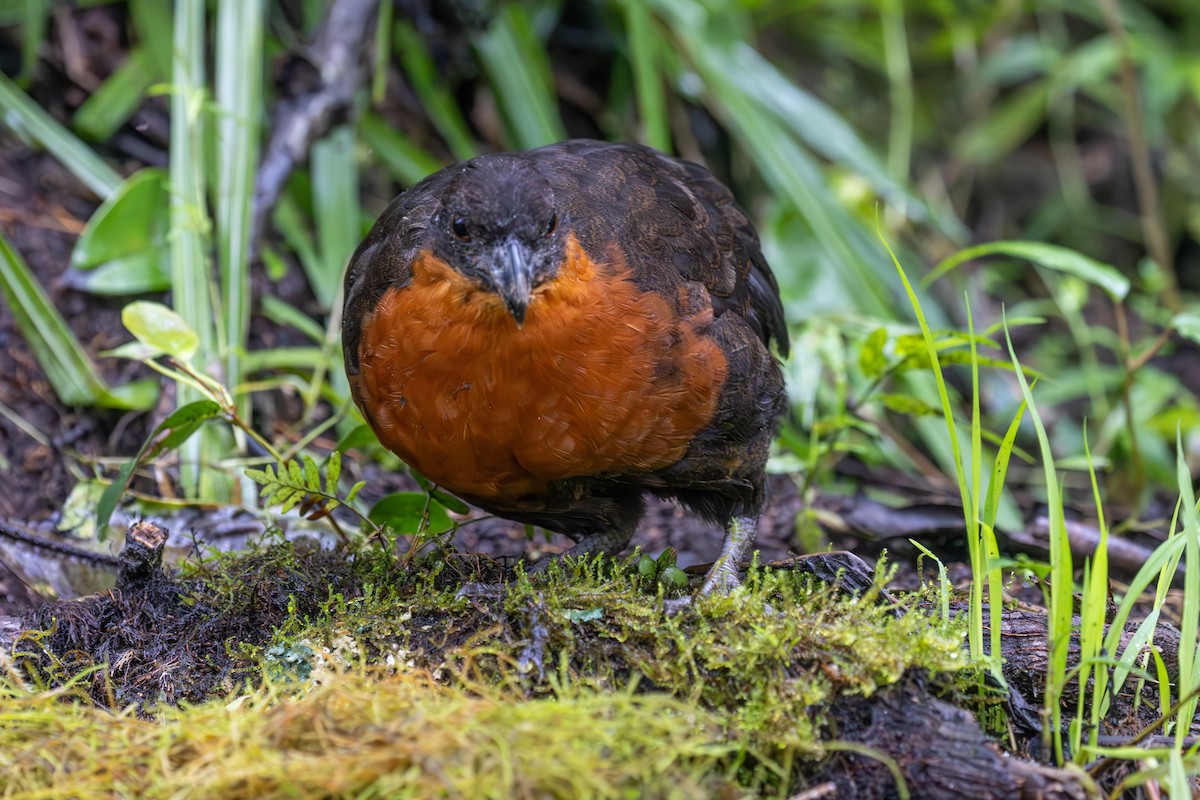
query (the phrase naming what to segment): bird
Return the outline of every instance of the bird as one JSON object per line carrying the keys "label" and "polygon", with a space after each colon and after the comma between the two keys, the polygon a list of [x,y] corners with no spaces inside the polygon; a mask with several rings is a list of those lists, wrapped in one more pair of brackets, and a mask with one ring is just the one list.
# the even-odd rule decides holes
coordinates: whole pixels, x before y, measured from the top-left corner
{"label": "bird", "polygon": [[698,594],[730,593],[739,585],[738,564],[752,547],[766,494],[765,461],[787,401],[780,360],[788,355],[789,339],[776,278],[762,252],[756,230],[731,193],[706,167],[639,144],[574,139],[522,152],[487,154],[443,168],[404,191],[386,208],[352,256],[344,279],[343,358],[354,401],[381,443],[431,482],[491,514],[566,535],[576,543],[564,555],[618,554],[628,545],[651,496],[671,499],[726,530],[721,552],[705,576]]}

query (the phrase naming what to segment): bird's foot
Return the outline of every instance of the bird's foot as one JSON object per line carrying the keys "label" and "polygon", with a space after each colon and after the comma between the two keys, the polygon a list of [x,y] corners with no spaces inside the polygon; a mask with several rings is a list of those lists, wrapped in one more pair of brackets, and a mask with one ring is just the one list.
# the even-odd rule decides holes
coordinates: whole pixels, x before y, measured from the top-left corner
{"label": "bird's foot", "polygon": [[[741,560],[754,541],[757,525],[757,519],[753,517],[739,517],[730,521],[720,556],[707,573],[697,595],[703,597],[715,594],[728,595],[742,585],[738,572]],[[664,601],[664,609],[667,614],[675,614],[691,606],[694,601],[693,595]]]}
{"label": "bird's foot", "polygon": [[664,611],[669,615],[674,615],[692,606],[696,597],[706,597],[714,594],[721,595],[730,595],[743,584],[737,574],[735,566],[727,567],[719,562],[710,569],[705,577],[704,582],[694,595],[689,594],[681,597],[664,600]]}

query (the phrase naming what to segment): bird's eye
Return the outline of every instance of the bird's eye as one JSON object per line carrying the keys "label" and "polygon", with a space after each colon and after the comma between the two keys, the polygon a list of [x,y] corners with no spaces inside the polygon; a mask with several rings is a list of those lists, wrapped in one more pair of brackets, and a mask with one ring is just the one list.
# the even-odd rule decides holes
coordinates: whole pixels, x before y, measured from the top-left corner
{"label": "bird's eye", "polygon": [[549,223],[546,230],[546,236],[550,236],[556,231],[558,224],[558,218],[557,214],[553,214],[550,219]]}
{"label": "bird's eye", "polygon": [[452,223],[452,231],[457,238],[463,241],[469,241],[470,237],[468,231],[466,221],[460,217],[454,219]]}

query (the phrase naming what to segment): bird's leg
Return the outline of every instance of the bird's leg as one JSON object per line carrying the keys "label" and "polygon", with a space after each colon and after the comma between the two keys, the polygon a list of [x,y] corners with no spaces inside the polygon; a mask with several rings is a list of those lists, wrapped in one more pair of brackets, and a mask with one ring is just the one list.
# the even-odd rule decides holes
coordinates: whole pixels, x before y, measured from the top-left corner
{"label": "bird's leg", "polygon": [[727,594],[741,584],[738,575],[738,567],[755,540],[758,521],[755,516],[739,516],[732,519],[727,526],[725,537],[720,555],[709,570],[698,593],[703,596],[718,592]]}
{"label": "bird's leg", "polygon": [[615,526],[599,532],[587,534],[574,545],[556,558],[544,559],[534,566],[529,572],[541,571],[555,561],[568,557],[578,557],[598,552],[610,555],[615,555],[623,550],[632,538],[634,531],[633,526]]}
{"label": "bird's leg", "polygon": [[[706,596],[716,592],[727,595],[741,584],[738,574],[738,566],[755,540],[758,520],[755,516],[739,516],[731,519],[726,528],[726,533],[720,555],[709,570],[698,592],[699,596]],[[679,598],[675,598],[665,601],[665,609],[668,614],[674,614],[691,605],[693,597],[690,595]]]}

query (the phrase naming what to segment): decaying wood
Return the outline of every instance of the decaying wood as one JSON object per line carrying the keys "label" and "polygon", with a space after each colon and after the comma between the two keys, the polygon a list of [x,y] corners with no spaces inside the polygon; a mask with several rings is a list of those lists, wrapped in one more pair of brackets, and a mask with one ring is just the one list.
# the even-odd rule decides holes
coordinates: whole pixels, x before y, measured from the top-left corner
{"label": "decaying wood", "polygon": [[[1049,656],[1046,613],[1040,609],[1005,609],[1001,621],[1002,671],[1011,691],[1026,709],[1041,708]],[[1109,711],[1101,725],[1100,735],[1129,738],[1154,722],[1158,716],[1158,688],[1153,680],[1144,683],[1138,696],[1139,683],[1131,677],[1112,699]],[[1159,624],[1149,644],[1158,648],[1169,679],[1174,681],[1178,676],[1179,631],[1169,625]],[[1019,734],[1031,737],[1033,745],[1041,728],[1041,721],[1025,715],[1009,715]],[[1079,696],[1079,682],[1075,680],[1065,685],[1063,695],[1064,721],[1074,714]],[[1067,659],[1069,665],[1077,665],[1081,654],[1077,632],[1070,640]],[[1123,654],[1137,626],[1130,623],[1121,634],[1116,655]],[[1077,616],[1073,621],[1076,626],[1080,623]]]}
{"label": "decaying wood", "polygon": [[[919,503],[898,507],[889,506],[865,496],[819,495],[812,504],[817,522],[833,535],[850,534],[902,558],[918,555],[910,540],[919,541],[945,559],[949,553],[966,552],[962,507],[952,503]],[[1048,521],[1041,515],[1026,529],[996,531],[1001,552],[1006,554],[1025,553],[1036,558],[1046,558],[1049,552]],[[1114,577],[1132,578],[1154,551],[1152,547],[1124,538],[1112,537],[1108,539],[1109,568]],[[1077,520],[1067,520],[1066,529],[1072,554],[1079,560],[1093,555],[1100,538],[1099,530],[1093,525]]]}
{"label": "decaying wood", "polygon": [[828,713],[837,728],[831,732],[836,743],[854,742],[858,747],[837,750],[825,763],[815,779],[836,783],[840,800],[899,797],[893,767],[899,771],[912,796],[936,800],[1019,800],[1033,798],[1072,800],[1086,796],[1075,776],[1007,757],[986,737],[973,715],[931,695],[916,675],[869,697],[844,697]]}
{"label": "decaying wood", "polygon": [[119,560],[117,587],[123,590],[134,590],[162,575],[163,550],[169,537],[168,532],[158,524],[147,521],[139,521],[130,526]]}

